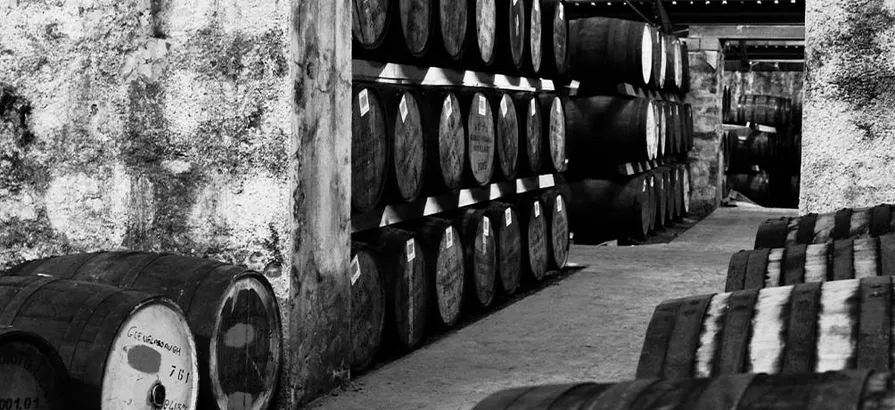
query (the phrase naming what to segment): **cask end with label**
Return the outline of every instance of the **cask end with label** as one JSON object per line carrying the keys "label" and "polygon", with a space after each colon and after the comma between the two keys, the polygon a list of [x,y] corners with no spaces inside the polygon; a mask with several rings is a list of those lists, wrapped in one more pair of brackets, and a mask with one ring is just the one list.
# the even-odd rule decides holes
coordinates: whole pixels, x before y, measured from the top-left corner
{"label": "cask end with label", "polygon": [[68,373],[56,350],[44,339],[35,333],[22,331],[8,326],[0,326],[0,373],[3,381],[0,385],[0,407],[7,408],[62,410],[70,407]]}
{"label": "cask end with label", "polygon": [[352,371],[361,371],[367,368],[374,360],[380,348],[385,323],[386,301],[386,291],[380,268],[379,256],[367,245],[359,242],[352,242],[351,251],[350,278],[352,305],[351,330],[352,346],[351,367]]}

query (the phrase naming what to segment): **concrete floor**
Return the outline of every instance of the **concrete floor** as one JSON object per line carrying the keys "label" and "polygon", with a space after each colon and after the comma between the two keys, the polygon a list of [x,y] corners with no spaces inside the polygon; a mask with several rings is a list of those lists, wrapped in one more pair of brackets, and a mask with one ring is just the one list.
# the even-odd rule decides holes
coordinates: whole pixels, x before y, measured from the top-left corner
{"label": "concrete floor", "polygon": [[670,243],[632,247],[598,246],[573,246],[569,263],[587,266],[564,279],[412,353],[358,378],[349,385],[310,404],[311,409],[374,410],[436,409],[467,410],[490,394],[502,389],[526,385],[591,381],[614,382],[634,378],[644,334],[654,307],[664,299],[723,291],[727,266],[731,254],[741,249],[752,249],[757,226],[767,218],[797,214],[794,210],[750,208],[720,208]]}

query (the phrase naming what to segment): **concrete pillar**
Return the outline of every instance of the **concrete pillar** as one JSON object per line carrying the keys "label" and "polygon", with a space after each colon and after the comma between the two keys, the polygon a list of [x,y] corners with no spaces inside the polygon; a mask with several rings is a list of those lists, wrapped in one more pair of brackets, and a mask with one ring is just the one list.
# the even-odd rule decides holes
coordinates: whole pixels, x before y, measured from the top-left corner
{"label": "concrete pillar", "polygon": [[723,173],[719,171],[719,160],[722,131],[721,125],[722,95],[723,54],[718,40],[711,38],[688,38],[687,43],[689,52],[690,76],[690,90],[685,99],[693,106],[694,130],[694,147],[690,154],[689,160],[691,168],[691,184],[692,190],[690,204],[691,213],[707,213],[719,205],[721,197],[721,180]]}
{"label": "concrete pillar", "polygon": [[895,91],[895,2],[880,0],[807,0],[806,5],[806,77],[803,122],[803,139],[800,205],[801,213],[834,211],[839,208],[868,206],[884,202],[895,202]]}

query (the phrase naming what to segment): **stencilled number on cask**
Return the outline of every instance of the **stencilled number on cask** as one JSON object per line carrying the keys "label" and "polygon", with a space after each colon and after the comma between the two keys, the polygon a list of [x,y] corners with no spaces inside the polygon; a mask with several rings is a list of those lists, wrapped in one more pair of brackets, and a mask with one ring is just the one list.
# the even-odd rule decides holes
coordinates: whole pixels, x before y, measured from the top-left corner
{"label": "stencilled number on cask", "polygon": [[0,398],[0,410],[21,410],[40,409],[40,402],[39,398],[35,397],[28,397],[26,398],[17,397],[13,398]]}
{"label": "stencilled number on cask", "polygon": [[170,400],[165,400],[165,402],[162,408],[164,410],[189,410],[190,408],[188,404],[173,402]]}

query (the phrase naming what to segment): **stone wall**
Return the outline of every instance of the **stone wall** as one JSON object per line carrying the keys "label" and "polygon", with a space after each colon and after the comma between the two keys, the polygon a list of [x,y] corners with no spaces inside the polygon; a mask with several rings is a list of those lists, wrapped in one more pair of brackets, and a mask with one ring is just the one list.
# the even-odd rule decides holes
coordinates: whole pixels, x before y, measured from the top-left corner
{"label": "stone wall", "polygon": [[45,0],[22,2],[0,2],[0,138],[0,270],[26,259],[56,254],[104,249],[132,249],[173,252],[244,264],[276,278],[288,267],[289,234],[288,143],[291,108],[288,68],[288,3],[266,1],[158,0],[86,0],[61,2]]}
{"label": "stone wall", "polygon": [[718,41],[709,39],[688,39],[690,74],[690,90],[685,99],[693,106],[694,132],[694,147],[689,156],[691,172],[691,192],[690,208],[692,213],[703,214],[713,211],[720,201],[720,189],[722,176],[719,172],[719,158],[722,129],[721,124],[723,56]]}
{"label": "stone wall", "polygon": [[895,201],[895,2],[888,0],[807,0],[806,5],[806,71],[800,211],[804,213],[832,211],[842,207],[857,207]]}

